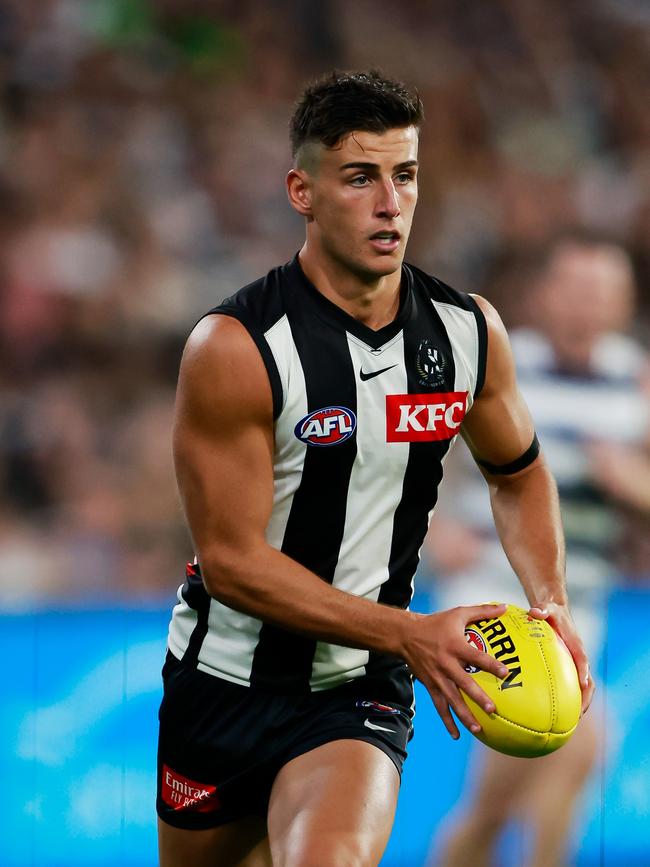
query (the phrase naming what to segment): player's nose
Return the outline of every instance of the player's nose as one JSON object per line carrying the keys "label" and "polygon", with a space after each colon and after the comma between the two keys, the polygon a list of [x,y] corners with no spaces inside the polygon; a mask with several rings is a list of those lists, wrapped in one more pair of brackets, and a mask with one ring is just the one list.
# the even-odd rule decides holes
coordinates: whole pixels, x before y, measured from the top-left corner
{"label": "player's nose", "polygon": [[382,217],[392,219],[396,218],[400,213],[399,197],[392,180],[388,180],[378,186],[378,194],[375,215]]}

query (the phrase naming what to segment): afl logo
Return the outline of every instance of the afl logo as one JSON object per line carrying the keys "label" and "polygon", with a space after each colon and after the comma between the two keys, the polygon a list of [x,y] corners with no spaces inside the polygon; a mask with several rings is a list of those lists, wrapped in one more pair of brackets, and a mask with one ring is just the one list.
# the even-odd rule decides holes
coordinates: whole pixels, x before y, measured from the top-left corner
{"label": "afl logo", "polygon": [[354,413],[345,407],[337,406],[330,406],[312,412],[298,422],[294,430],[295,436],[301,441],[308,445],[325,446],[336,445],[350,438],[356,429],[356,418]]}
{"label": "afl logo", "polygon": [[[477,630],[470,628],[465,628],[465,636],[466,642],[482,652],[487,652],[487,647],[484,638]],[[467,673],[477,673],[480,669],[468,663],[464,668]]]}

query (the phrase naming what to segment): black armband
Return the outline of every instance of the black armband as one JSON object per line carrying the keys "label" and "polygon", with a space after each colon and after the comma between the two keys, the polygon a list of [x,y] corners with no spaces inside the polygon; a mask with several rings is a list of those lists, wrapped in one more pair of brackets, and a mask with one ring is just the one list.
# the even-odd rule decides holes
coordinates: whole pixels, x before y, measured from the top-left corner
{"label": "black armband", "polygon": [[477,463],[491,474],[500,475],[507,475],[516,473],[527,467],[538,457],[540,450],[540,445],[536,433],[532,442],[528,449],[519,457],[509,463],[502,465],[496,465],[477,459]]}

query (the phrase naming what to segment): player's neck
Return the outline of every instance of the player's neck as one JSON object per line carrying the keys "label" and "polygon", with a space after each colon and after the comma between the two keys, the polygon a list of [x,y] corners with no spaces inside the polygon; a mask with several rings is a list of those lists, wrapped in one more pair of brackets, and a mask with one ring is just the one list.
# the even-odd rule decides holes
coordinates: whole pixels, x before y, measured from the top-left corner
{"label": "player's neck", "polygon": [[399,309],[400,295],[401,269],[391,274],[367,281],[339,263],[317,253],[306,243],[300,251],[299,260],[304,273],[317,290],[351,316],[373,330],[377,330],[391,323],[395,318]]}

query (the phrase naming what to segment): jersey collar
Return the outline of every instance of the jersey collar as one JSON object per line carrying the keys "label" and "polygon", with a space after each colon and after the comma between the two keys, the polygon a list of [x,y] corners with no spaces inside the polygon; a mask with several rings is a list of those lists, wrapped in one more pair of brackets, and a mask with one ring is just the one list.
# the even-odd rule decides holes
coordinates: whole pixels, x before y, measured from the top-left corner
{"label": "jersey collar", "polygon": [[413,285],[412,272],[406,264],[402,265],[399,308],[395,319],[378,330],[374,330],[356,319],[321,293],[306,276],[299,262],[297,253],[285,267],[287,273],[291,279],[291,283],[304,291],[313,304],[318,315],[329,323],[342,328],[373,348],[380,348],[400,332],[411,314]]}

